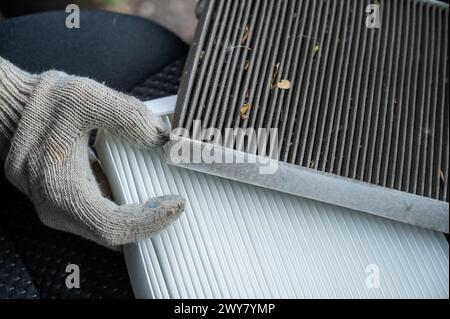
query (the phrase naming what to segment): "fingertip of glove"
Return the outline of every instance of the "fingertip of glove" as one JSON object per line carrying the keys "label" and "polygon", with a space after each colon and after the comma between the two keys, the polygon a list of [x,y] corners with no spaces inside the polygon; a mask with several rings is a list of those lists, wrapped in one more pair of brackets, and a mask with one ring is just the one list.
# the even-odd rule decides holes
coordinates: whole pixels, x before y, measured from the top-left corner
{"label": "fingertip of glove", "polygon": [[144,107],[143,112],[142,118],[144,121],[145,135],[151,140],[152,144],[160,145],[164,145],[170,138],[170,128],[166,127],[160,118],[154,116],[152,112]]}
{"label": "fingertip of glove", "polygon": [[175,195],[169,195],[167,196],[156,197],[147,201],[144,205],[144,209],[146,210],[163,212],[166,217],[175,219],[183,213],[185,209],[186,203],[185,199],[179,196]]}

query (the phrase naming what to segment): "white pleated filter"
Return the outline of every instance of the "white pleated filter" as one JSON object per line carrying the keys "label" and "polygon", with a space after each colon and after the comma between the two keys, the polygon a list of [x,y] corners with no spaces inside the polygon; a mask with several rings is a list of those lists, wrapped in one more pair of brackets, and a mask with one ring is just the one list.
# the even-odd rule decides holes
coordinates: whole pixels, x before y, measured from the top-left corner
{"label": "white pleated filter", "polygon": [[443,234],[338,207],[221,178],[167,165],[162,150],[143,152],[103,131],[98,138],[96,147],[116,201],[121,204],[144,202],[154,196],[178,194],[186,198],[188,202],[185,213],[176,223],[158,235],[144,241],[124,247],[130,278],[137,298],[353,298],[449,298],[449,245]]}

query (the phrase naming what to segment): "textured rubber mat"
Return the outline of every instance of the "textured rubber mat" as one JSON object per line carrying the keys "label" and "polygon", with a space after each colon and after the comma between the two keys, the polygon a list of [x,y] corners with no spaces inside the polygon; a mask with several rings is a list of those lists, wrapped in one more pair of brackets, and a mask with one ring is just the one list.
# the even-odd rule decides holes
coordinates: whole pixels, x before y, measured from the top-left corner
{"label": "textured rubber mat", "polygon": [[18,252],[9,237],[4,231],[0,229],[0,299],[39,299],[39,293],[35,286],[29,273]]}
{"label": "textured rubber mat", "polygon": [[181,59],[170,64],[161,70],[157,73],[151,76],[145,81],[131,91],[131,95],[135,96],[143,101],[151,100],[172,95],[176,95],[179,89],[180,83],[185,62],[185,59]]}

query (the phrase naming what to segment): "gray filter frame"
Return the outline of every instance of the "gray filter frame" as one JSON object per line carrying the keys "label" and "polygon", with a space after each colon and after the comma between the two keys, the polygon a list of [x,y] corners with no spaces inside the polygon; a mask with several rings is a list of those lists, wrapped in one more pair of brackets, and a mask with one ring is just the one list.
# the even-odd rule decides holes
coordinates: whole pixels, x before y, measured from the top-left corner
{"label": "gray filter frame", "polygon": [[[201,121],[202,128],[215,128],[222,132],[227,128],[258,129],[276,128],[278,132],[277,170],[275,174],[261,174],[261,168],[268,162],[223,164],[192,163],[192,159],[180,162],[167,155],[168,163],[348,208],[447,233],[449,228],[448,183],[449,150],[448,121],[448,5],[433,1],[405,0],[379,1],[378,11],[368,7],[373,1],[357,0],[338,1],[324,0],[246,0],[238,1],[210,0],[206,5],[188,60],[181,86],[174,118],[175,127],[183,128],[192,133],[194,120]],[[214,146],[216,150],[241,159],[253,155],[241,152],[237,144],[233,143],[227,147]],[[170,142],[168,153],[174,146],[199,144],[201,148],[210,147],[208,142],[188,138]],[[379,14],[379,28],[367,24],[369,15]],[[257,153],[257,159],[268,154]]]}

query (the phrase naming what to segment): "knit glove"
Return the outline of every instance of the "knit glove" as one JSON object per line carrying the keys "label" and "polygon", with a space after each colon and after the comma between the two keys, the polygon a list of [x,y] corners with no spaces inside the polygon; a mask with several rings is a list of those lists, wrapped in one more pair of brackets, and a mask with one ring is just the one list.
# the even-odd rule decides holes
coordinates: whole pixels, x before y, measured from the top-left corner
{"label": "knit glove", "polygon": [[88,154],[89,132],[95,128],[103,128],[133,143],[141,149],[150,149],[165,143],[168,133],[160,122],[136,99],[110,89],[90,79],[71,76],[61,72],[51,71],[34,76],[19,69],[0,57],[0,158],[5,162],[5,174],[8,180],[31,199],[42,222],[49,227],[79,235],[107,247],[114,247],[148,238],[163,229],[177,219],[184,210],[184,200],[178,196],[167,196],[151,199],[145,204],[119,206],[102,196],[101,191],[89,165]]}

